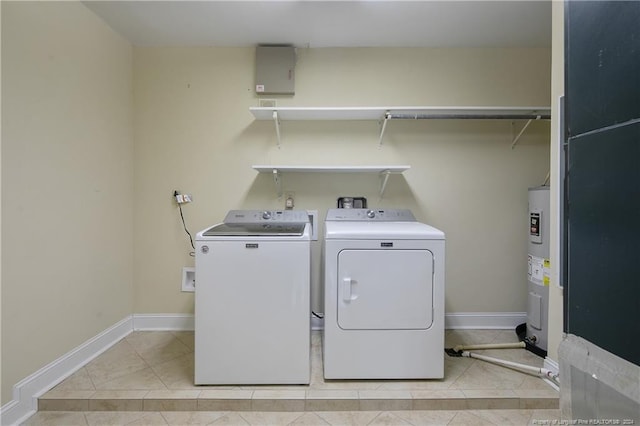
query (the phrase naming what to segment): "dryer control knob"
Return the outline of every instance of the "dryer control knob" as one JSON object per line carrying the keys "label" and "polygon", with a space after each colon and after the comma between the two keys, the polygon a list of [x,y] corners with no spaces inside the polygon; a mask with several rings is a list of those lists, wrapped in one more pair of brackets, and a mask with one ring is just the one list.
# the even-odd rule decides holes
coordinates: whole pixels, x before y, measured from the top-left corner
{"label": "dryer control knob", "polygon": [[271,219],[271,212],[269,211],[264,211],[262,214],[262,218],[266,220]]}
{"label": "dryer control knob", "polygon": [[368,218],[374,218],[376,214],[374,210],[368,210],[367,213],[366,212]]}

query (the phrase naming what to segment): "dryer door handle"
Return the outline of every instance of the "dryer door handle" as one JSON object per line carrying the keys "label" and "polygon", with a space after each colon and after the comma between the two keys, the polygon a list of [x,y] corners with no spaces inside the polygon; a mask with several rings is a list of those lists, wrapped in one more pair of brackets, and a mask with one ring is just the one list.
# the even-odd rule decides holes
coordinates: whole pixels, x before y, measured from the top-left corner
{"label": "dryer door handle", "polygon": [[343,301],[348,302],[350,302],[358,298],[352,294],[352,286],[354,282],[355,281],[348,277],[342,279],[342,289],[341,287],[342,297]]}

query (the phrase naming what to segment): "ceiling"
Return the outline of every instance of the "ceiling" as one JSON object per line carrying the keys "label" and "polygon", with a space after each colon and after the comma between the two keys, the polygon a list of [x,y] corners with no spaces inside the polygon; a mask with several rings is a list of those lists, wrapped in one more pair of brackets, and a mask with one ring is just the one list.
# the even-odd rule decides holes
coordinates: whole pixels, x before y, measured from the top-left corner
{"label": "ceiling", "polygon": [[272,0],[250,1],[192,1],[184,0],[162,1],[87,1],[83,3],[135,46],[219,46],[232,47],[255,46],[259,44],[290,44],[299,47],[551,47],[551,0],[473,1],[446,0],[442,1],[360,0],[356,1]]}

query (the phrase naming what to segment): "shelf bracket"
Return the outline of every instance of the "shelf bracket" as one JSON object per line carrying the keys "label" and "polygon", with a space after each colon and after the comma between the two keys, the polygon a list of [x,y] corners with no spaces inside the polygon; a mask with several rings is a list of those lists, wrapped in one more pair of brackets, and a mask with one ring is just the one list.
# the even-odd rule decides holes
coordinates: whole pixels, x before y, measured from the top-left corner
{"label": "shelf bracket", "polygon": [[384,170],[379,173],[380,180],[380,189],[379,193],[381,199],[382,198],[390,175],[391,174],[390,170]]}
{"label": "shelf bracket", "polygon": [[388,121],[390,120],[390,115],[389,111],[386,111],[384,115],[383,119],[380,123],[381,127],[379,139],[379,147],[381,147],[383,142],[384,135]]}
{"label": "shelf bracket", "polygon": [[[520,138],[531,123],[533,119],[529,119],[518,134],[513,140],[511,145],[511,149],[514,149],[515,145],[516,145]],[[534,120],[540,120],[542,116],[537,116]]]}
{"label": "shelf bracket", "polygon": [[277,196],[279,198],[283,197],[282,196],[282,181],[281,174],[279,170],[274,168],[272,172],[273,177],[276,188]]}
{"label": "shelf bracket", "polygon": [[278,149],[279,148],[280,148],[281,143],[280,124],[278,113],[277,111],[273,111],[273,115],[272,116],[274,123],[276,132]]}

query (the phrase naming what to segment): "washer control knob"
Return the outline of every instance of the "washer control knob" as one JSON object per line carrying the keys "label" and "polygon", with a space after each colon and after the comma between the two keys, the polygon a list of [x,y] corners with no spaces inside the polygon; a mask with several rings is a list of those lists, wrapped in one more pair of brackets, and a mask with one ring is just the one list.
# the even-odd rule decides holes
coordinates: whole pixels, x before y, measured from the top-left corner
{"label": "washer control knob", "polygon": [[374,210],[368,210],[366,214],[367,214],[367,217],[372,219],[374,218],[376,214]]}
{"label": "washer control knob", "polygon": [[271,219],[272,215],[271,217],[271,212],[269,211],[264,211],[262,214],[262,218],[266,220],[267,220]]}

